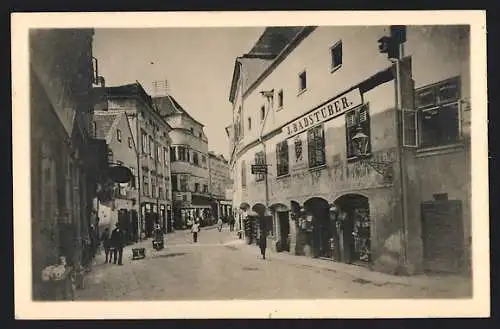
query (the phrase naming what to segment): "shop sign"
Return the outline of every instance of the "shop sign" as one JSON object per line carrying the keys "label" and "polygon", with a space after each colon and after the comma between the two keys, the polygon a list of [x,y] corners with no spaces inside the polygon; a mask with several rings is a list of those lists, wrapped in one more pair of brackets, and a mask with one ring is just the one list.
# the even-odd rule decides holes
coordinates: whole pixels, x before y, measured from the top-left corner
{"label": "shop sign", "polygon": [[315,125],[334,118],[362,104],[362,96],[359,87],[348,92],[343,95],[332,100],[324,105],[313,111],[295,120],[284,128],[285,133],[287,137],[291,137],[302,132]]}

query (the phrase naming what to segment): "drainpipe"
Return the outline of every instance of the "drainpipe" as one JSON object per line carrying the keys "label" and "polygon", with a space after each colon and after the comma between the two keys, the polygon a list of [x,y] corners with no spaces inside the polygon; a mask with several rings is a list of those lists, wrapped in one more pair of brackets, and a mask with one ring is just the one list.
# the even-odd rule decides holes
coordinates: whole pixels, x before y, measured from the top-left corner
{"label": "drainpipe", "polygon": [[[408,212],[406,199],[407,193],[407,183],[404,174],[405,176],[404,163],[405,165],[404,156],[405,156],[402,142],[402,131],[398,129],[397,155],[400,161],[399,172],[401,182],[401,208],[402,214],[401,224],[402,228],[401,237],[401,254],[404,267],[408,266],[407,247],[408,243],[407,220]],[[396,61],[396,85],[397,91],[396,98],[397,110],[402,112],[402,102],[401,79],[401,60],[404,56],[404,45],[400,43],[399,48],[400,57]],[[398,115],[396,115],[396,127],[400,126],[398,121],[403,119],[401,118],[398,119]],[[401,126],[401,130],[405,128]]]}

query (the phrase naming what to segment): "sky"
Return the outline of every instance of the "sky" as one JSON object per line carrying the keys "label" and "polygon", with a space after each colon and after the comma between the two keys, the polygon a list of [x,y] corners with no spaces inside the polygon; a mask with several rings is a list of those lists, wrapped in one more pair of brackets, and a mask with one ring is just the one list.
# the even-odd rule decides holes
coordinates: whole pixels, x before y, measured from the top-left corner
{"label": "sky", "polygon": [[231,105],[228,99],[235,59],[250,50],[265,29],[260,27],[246,27],[242,28],[161,28],[139,29],[96,29],[93,46],[93,56],[98,59],[99,74],[105,78],[106,86],[115,86],[139,81],[149,94],[153,93],[153,80],[168,80],[170,94],[197,120],[204,124],[210,150],[222,154],[227,158],[229,151],[229,144],[225,129],[231,122]]}

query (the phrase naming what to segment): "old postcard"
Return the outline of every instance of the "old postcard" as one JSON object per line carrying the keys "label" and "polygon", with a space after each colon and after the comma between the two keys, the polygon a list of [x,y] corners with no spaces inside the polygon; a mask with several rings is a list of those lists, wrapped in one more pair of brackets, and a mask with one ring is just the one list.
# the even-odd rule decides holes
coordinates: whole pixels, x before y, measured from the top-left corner
{"label": "old postcard", "polygon": [[480,11],[388,12],[25,13],[12,15],[15,269],[15,306],[18,319],[157,318],[254,318],[487,317],[490,313],[487,150],[486,47],[485,13]]}

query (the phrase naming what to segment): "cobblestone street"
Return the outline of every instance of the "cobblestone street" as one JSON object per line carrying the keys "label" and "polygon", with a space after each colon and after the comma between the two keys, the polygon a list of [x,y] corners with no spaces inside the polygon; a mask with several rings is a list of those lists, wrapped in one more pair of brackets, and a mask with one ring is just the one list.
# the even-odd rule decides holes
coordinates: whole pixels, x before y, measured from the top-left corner
{"label": "cobblestone street", "polygon": [[238,240],[226,227],[223,232],[213,229],[202,230],[197,244],[192,243],[189,232],[181,231],[168,235],[166,249],[158,252],[152,249],[150,240],[142,242],[146,249],[146,258],[142,260],[131,260],[131,245],[124,250],[124,266],[104,264],[103,255],[98,256],[92,270],[86,277],[84,289],[77,291],[77,300],[180,300],[239,299],[308,298],[393,298],[466,297],[470,293],[466,278],[457,277],[396,277],[370,271],[360,267],[284,254],[269,253],[266,260],[261,260],[258,247],[245,245],[242,240]]}

